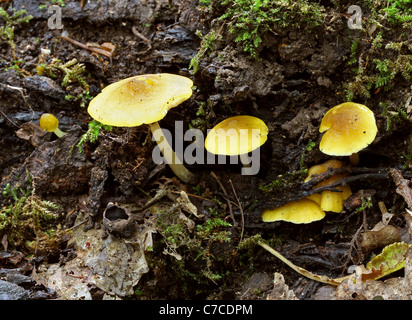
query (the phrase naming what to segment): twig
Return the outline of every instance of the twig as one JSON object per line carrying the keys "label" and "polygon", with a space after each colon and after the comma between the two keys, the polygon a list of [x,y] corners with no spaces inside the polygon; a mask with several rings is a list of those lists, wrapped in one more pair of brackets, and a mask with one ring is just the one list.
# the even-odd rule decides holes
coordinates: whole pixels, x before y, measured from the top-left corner
{"label": "twig", "polygon": [[234,216],[231,203],[229,199],[227,198],[229,197],[226,191],[226,190],[223,185],[219,179],[213,171],[210,172],[211,176],[215,179],[226,196],[227,197],[226,200],[228,204],[230,215],[232,219],[234,228],[235,226],[236,228],[238,224],[235,219]]}
{"label": "twig", "polygon": [[244,220],[244,213],[243,208],[241,204],[240,200],[237,194],[233,184],[231,180],[229,178],[229,183],[230,183],[235,197],[237,202],[238,202],[238,207],[240,211],[241,215],[241,232],[240,241],[242,241],[244,233],[244,229],[245,225]]}
{"label": "twig", "polygon": [[86,219],[85,219],[82,221],[67,229],[65,230],[68,231],[69,231],[73,229],[78,227],[79,226],[83,224],[89,220],[87,217]]}
{"label": "twig", "polygon": [[310,180],[306,182],[301,185],[301,189],[306,191],[311,189],[317,184],[326,180],[336,174],[341,174],[346,173],[353,174],[351,173],[360,174],[374,174],[383,175],[381,177],[387,177],[389,170],[388,168],[370,168],[354,167],[346,166],[348,167],[336,168],[329,168],[324,172],[320,174],[312,175]]}
{"label": "twig", "polygon": [[105,56],[111,59],[112,57],[112,53],[98,48],[90,47],[82,43],[70,38],[63,36],[58,37],[69,42],[84,49],[100,54]]}
{"label": "twig", "polygon": [[325,181],[326,180],[336,174],[348,173],[348,172],[347,168],[328,168],[327,170],[319,174],[314,174],[310,176],[311,179],[301,185],[301,189],[304,190],[309,190],[321,182]]}
{"label": "twig", "polygon": [[[357,242],[358,244],[358,239],[361,232],[361,231],[365,229],[365,220],[364,218],[360,227],[359,227],[352,238],[350,242],[349,248],[345,254],[347,257],[347,258],[344,264],[344,269],[342,270],[346,270],[347,268],[348,263],[352,260],[352,251],[353,249],[357,250],[356,248]],[[365,214],[364,212],[364,216],[365,218]]]}
{"label": "twig", "polygon": [[15,126],[19,128],[20,128],[17,124],[12,121],[0,108],[0,111],[5,118],[11,123]]}
{"label": "twig", "polygon": [[32,107],[28,101],[27,100],[25,94],[24,96],[23,88],[7,85],[6,85],[8,88],[14,90],[19,91],[19,92],[21,95],[24,101],[28,106],[32,112],[33,116],[35,112],[34,111]]}
{"label": "twig", "polygon": [[[188,193],[186,194],[190,197],[194,197],[202,200],[208,201],[212,201],[212,200],[201,196],[190,193]],[[180,191],[170,190],[171,193],[180,194]]]}
{"label": "twig", "polygon": [[137,30],[135,26],[132,27],[132,32],[142,40],[145,42],[148,47],[147,50],[150,50],[152,48],[151,41],[148,39],[142,34]]}
{"label": "twig", "polygon": [[347,185],[351,182],[356,181],[362,179],[384,179],[388,178],[388,172],[384,173],[370,173],[360,174],[355,176],[351,176],[343,178],[333,183],[323,186],[307,191],[303,191],[300,197],[301,198],[303,198],[313,194],[320,193],[327,190],[330,191],[341,192],[343,191],[335,188],[336,187],[342,185]]}

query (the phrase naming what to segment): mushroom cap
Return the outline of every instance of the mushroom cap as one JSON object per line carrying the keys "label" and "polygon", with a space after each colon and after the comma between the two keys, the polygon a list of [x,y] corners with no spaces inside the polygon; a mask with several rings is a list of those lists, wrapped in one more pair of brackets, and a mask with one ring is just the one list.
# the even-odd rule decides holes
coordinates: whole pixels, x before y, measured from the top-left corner
{"label": "mushroom cap", "polygon": [[[324,191],[320,194],[314,194],[308,197],[310,199],[316,202],[320,206],[322,210],[334,212],[338,213],[342,211],[343,207],[343,201],[347,199],[352,193],[352,192],[349,186],[339,186],[335,189],[340,189],[342,192],[329,191],[329,190]],[[328,168],[341,168],[343,165],[341,161],[332,159],[320,164],[311,167],[308,171],[308,175],[304,182],[311,180],[313,174],[314,175],[320,174],[328,170]],[[347,176],[347,174],[336,174],[325,180],[316,185],[315,188],[327,185],[335,182]]]}
{"label": "mushroom cap", "polygon": [[309,223],[323,219],[325,216],[325,212],[321,209],[317,203],[309,199],[305,198],[298,201],[293,201],[286,204],[278,208],[274,209],[265,209],[262,213],[262,218],[263,222],[270,222],[283,220],[297,224],[304,224]]}
{"label": "mushroom cap", "polygon": [[88,113],[96,120],[104,124],[121,127],[131,127],[138,126],[142,124],[149,124],[161,120],[171,108],[175,107],[184,101],[191,97],[193,82],[189,78],[173,74],[163,73],[161,74],[149,74],[130,77],[109,85],[102,90],[90,103],[88,107]]}
{"label": "mushroom cap", "polygon": [[42,130],[46,130],[50,132],[51,132],[55,131],[58,127],[59,123],[58,119],[52,114],[48,113],[45,113],[41,115],[40,120],[40,126]]}
{"label": "mushroom cap", "polygon": [[377,132],[377,128],[375,118],[373,112],[367,107],[361,104],[347,102],[336,106],[329,110],[322,119],[319,130],[321,133],[325,132],[320,143],[319,147],[322,152],[329,155],[340,156],[350,156],[351,154],[356,153],[368,146],[375,139]]}
{"label": "mushroom cap", "polygon": [[229,156],[246,154],[256,149],[265,143],[267,139],[268,129],[265,123],[260,119],[256,117],[245,115],[241,115],[226,119],[219,123],[212,129],[208,133],[205,140],[205,147],[210,153]]}

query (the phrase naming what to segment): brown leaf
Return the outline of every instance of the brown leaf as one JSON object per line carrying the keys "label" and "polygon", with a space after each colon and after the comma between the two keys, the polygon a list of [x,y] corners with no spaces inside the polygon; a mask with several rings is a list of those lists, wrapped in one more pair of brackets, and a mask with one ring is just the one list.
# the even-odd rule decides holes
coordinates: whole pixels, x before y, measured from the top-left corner
{"label": "brown leaf", "polygon": [[31,122],[26,122],[28,123],[23,123],[18,131],[16,131],[16,135],[21,139],[29,141],[34,147],[37,147],[47,141],[49,137],[48,132],[41,129],[39,125]]}
{"label": "brown leaf", "polygon": [[400,242],[400,236],[399,232],[396,227],[389,225],[384,227],[378,231],[365,231],[362,236],[361,247],[363,252],[367,253],[379,248],[382,248],[386,246],[395,242]]}

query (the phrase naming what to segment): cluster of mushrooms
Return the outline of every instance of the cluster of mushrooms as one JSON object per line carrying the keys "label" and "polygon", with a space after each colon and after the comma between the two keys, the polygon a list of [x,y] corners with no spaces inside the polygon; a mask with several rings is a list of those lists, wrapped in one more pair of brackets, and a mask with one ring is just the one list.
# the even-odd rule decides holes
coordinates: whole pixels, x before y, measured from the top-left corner
{"label": "cluster of mushrooms", "polygon": [[[164,155],[164,159],[176,176],[184,182],[189,183],[195,181],[195,175],[187,169],[167,141],[158,122],[165,117],[168,111],[191,97],[192,93],[193,82],[188,78],[183,76],[165,73],[159,74],[149,74],[130,77],[107,86],[89,103],[88,112],[92,118],[106,125],[122,127],[135,127],[144,124],[149,124],[154,139]],[[377,128],[373,112],[364,105],[347,102],[331,108],[325,115],[319,129],[320,133],[324,133],[319,148],[325,154],[335,156],[349,156],[352,165],[356,165],[358,160],[357,153],[371,143],[376,138]],[[240,115],[223,120],[210,131],[205,140],[205,147],[211,154],[230,156],[240,156],[241,163],[244,156],[263,145],[267,139],[268,129],[264,122],[256,117],[245,115]],[[293,201],[279,208],[263,210],[262,221],[269,222],[282,220],[294,223],[308,223],[325,218],[325,212],[341,212],[343,207],[343,201],[351,195],[351,190],[349,186],[338,186],[341,192],[331,191],[324,191],[320,194],[314,194],[299,201]],[[322,164],[316,165],[310,168],[305,182],[309,181],[313,176],[324,172],[331,168],[341,168],[344,164],[338,160],[330,160]],[[52,114],[44,114],[40,120],[41,129],[53,132],[60,137],[66,134],[58,129],[58,121]],[[337,174],[315,186],[315,188],[335,182],[344,177],[344,174]],[[234,143],[227,143],[232,137],[237,141],[248,141],[248,144]],[[241,137],[245,132],[249,135],[258,133],[258,137]]]}
{"label": "cluster of mushrooms", "polygon": [[[332,108],[326,113],[321,122],[319,130],[323,134],[319,147],[320,151],[328,155],[335,156],[349,156],[351,165],[357,165],[359,161],[358,152],[365,148],[374,141],[377,133],[377,128],[375,118],[373,113],[370,109],[363,105],[350,102],[346,102]],[[314,194],[299,201],[294,201],[275,209],[267,209],[262,212],[262,221],[269,222],[282,220],[298,224],[301,223],[310,223],[324,218],[327,212],[331,212],[340,213],[343,209],[343,203],[352,193],[348,185],[337,186],[338,191],[330,191],[326,190],[319,194]],[[322,164],[315,165],[308,170],[308,175],[304,182],[308,182],[315,176],[327,171],[329,169],[335,169],[344,167],[342,161],[331,159]],[[334,183],[345,177],[348,174],[335,174],[328,179],[314,186],[316,188]]]}

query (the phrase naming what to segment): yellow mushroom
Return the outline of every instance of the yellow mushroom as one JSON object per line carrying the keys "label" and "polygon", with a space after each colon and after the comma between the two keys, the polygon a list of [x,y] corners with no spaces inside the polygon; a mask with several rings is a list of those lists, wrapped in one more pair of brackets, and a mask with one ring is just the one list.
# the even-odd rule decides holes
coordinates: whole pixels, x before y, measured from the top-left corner
{"label": "yellow mushroom", "polygon": [[194,176],[180,161],[166,139],[159,125],[158,121],[164,118],[170,109],[177,106],[191,97],[193,83],[189,78],[173,74],[163,73],[161,74],[148,74],[131,77],[112,84],[104,88],[101,93],[94,98],[89,104],[88,111],[92,118],[104,124],[113,126],[124,127],[132,127],[139,126],[143,124],[149,124],[154,138],[159,145],[164,156],[166,162],[178,178],[185,182],[190,182],[194,180]]}
{"label": "yellow mushroom", "polygon": [[248,153],[259,147],[265,143],[267,139],[268,129],[265,123],[260,119],[256,117],[244,115],[236,116],[226,119],[219,123],[211,130],[209,132],[205,140],[205,148],[210,152],[214,154],[227,155],[239,155]]}
{"label": "yellow mushroom", "polygon": [[[320,194],[314,194],[307,197],[319,204],[321,209],[325,211],[329,211],[338,213],[342,211],[343,207],[343,201],[347,199],[352,193],[349,186],[340,186],[335,187],[343,192],[327,191],[329,190],[324,191]],[[308,176],[303,182],[307,182],[312,179],[312,175],[318,175],[326,171],[330,168],[336,169],[337,168],[342,168],[343,165],[341,161],[337,160],[329,160],[322,164],[316,165],[309,168],[308,172]],[[347,176],[347,174],[335,174],[326,180],[321,182],[315,186],[315,188],[331,184]]]}
{"label": "yellow mushroom", "polygon": [[359,160],[357,154],[361,150],[365,148],[374,141],[377,133],[377,128],[375,118],[373,112],[367,107],[361,104],[350,102],[346,102],[332,108],[326,113],[321,122],[319,132],[324,134],[321,140],[319,148],[325,154],[336,156],[351,156],[351,164],[356,165]]}
{"label": "yellow mushroom", "polygon": [[248,153],[254,151],[266,142],[268,133],[268,129],[265,123],[260,119],[256,117],[245,115],[240,115],[226,119],[219,123],[212,129],[208,133],[205,140],[205,146],[206,150],[213,154],[229,156],[240,156],[241,163],[245,166],[251,165],[246,158]]}
{"label": "yellow mushroom", "polygon": [[49,132],[53,132],[60,138],[66,134],[66,133],[62,131],[58,128],[59,122],[57,118],[53,115],[49,113],[44,113],[40,118],[40,126],[42,130],[46,130]]}
{"label": "yellow mushroom", "polygon": [[321,209],[317,203],[309,199],[305,198],[298,201],[293,201],[286,204],[278,208],[272,209],[265,209],[262,213],[262,219],[264,222],[283,221],[291,222],[297,224],[305,224],[320,220],[325,217],[325,212]]}

